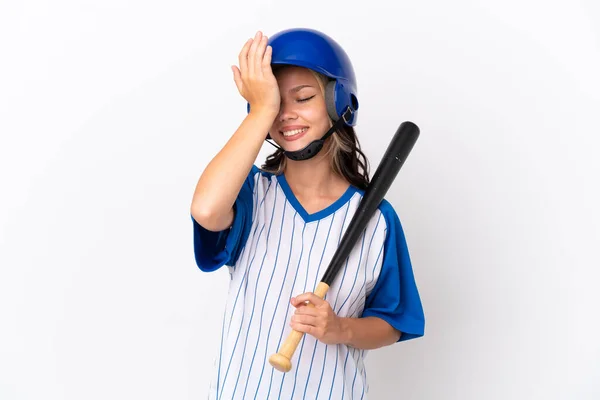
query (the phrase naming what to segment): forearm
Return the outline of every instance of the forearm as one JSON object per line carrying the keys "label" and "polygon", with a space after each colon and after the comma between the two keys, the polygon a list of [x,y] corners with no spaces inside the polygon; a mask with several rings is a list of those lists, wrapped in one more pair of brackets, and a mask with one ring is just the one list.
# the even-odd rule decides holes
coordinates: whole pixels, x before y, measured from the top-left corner
{"label": "forearm", "polygon": [[199,179],[192,200],[191,211],[195,219],[204,224],[207,229],[218,230],[225,229],[232,219],[232,208],[236,198],[261,148],[267,133],[276,115],[268,113],[249,113],[239,127],[225,145],[206,167]]}
{"label": "forearm", "polygon": [[390,345],[398,341],[400,337],[400,332],[395,329],[383,319],[376,317],[352,318],[340,317],[343,335],[341,342],[351,347],[362,349],[374,349]]}

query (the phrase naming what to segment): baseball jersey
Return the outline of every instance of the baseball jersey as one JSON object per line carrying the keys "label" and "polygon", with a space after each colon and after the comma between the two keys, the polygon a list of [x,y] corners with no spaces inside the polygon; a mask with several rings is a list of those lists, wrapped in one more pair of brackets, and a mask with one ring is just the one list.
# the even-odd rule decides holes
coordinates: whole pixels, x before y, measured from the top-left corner
{"label": "baseball jersey", "polygon": [[[220,232],[207,231],[192,218],[195,262],[201,271],[211,272],[226,266],[230,282],[221,325],[221,334],[214,358],[214,370],[209,390],[209,399],[366,399],[368,391],[367,372],[365,368],[366,351],[341,344],[327,345],[308,334],[304,335],[291,360],[293,368],[285,374],[269,365],[268,358],[276,352],[291,330],[289,323],[295,309],[290,303],[291,297],[314,290],[325,272],[365,192],[351,185],[333,204],[316,213],[308,213],[296,198],[283,174],[275,175],[253,166],[236,199],[234,206],[235,217],[231,227]],[[424,315],[403,231],[398,217],[390,203],[384,199],[364,229],[325,296],[333,310],[340,317],[379,317],[403,333],[398,341],[405,341],[424,335]]]}

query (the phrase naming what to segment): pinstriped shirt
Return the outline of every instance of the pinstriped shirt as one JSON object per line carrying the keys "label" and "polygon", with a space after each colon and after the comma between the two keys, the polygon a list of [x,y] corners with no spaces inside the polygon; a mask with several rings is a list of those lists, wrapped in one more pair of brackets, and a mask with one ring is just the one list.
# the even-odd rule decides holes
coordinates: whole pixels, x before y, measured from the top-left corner
{"label": "pinstriped shirt", "polygon": [[[208,399],[367,399],[369,385],[364,361],[368,351],[340,344],[326,345],[308,334],[304,335],[292,359],[292,368],[287,374],[274,369],[267,359],[277,351],[291,330],[289,323],[295,309],[290,303],[290,298],[315,289],[326,270],[365,192],[351,185],[331,206],[312,214],[307,213],[294,195],[283,174],[275,175],[260,170],[253,166],[234,204],[235,215],[232,227],[219,233],[205,230],[192,217],[195,260],[201,271],[212,272],[226,265],[230,279],[227,301],[224,307],[218,351],[214,355],[214,366]],[[388,201],[384,200],[369,221],[324,298],[339,317],[358,317],[375,316],[383,319],[402,332],[400,342],[424,335],[424,316],[403,231],[397,215]]]}

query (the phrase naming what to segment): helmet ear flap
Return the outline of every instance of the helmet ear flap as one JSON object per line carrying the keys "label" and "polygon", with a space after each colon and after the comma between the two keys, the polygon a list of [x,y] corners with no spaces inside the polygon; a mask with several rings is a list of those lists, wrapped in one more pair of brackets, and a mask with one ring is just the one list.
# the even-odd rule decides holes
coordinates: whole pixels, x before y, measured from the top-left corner
{"label": "helmet ear flap", "polygon": [[348,108],[353,112],[354,116],[344,122],[349,125],[354,125],[356,122],[356,112],[358,109],[358,101],[355,94],[346,92],[344,85],[336,80],[330,80],[325,87],[325,100],[328,114],[334,122],[338,121]]}
{"label": "helmet ear flap", "polygon": [[327,83],[325,90],[325,100],[327,109],[329,116],[335,123],[339,118],[336,107],[336,90],[337,80],[332,80]]}

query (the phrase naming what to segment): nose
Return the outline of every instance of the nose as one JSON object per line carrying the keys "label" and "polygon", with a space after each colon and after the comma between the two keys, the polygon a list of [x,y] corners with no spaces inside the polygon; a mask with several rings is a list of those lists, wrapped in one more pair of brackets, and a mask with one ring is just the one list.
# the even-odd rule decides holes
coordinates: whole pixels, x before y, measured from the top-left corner
{"label": "nose", "polygon": [[285,102],[281,102],[280,106],[279,121],[282,122],[286,120],[292,119],[296,119],[297,117],[297,113],[293,104],[290,104]]}

